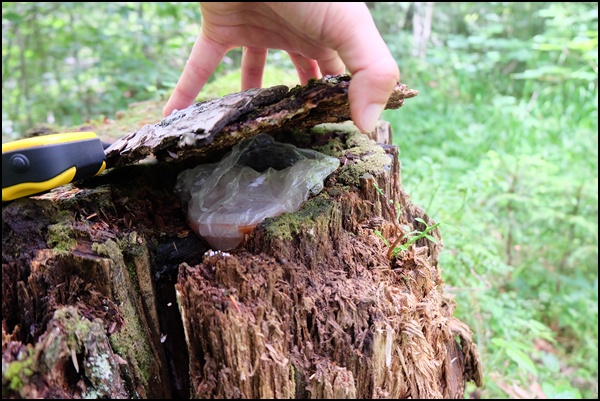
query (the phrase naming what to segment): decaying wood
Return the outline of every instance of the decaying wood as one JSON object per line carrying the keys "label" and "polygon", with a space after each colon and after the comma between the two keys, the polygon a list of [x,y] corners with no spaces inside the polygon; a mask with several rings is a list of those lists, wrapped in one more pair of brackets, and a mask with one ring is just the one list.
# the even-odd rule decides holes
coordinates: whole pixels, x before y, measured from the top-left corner
{"label": "decaying wood", "polygon": [[[438,243],[423,239],[391,259],[382,236],[391,242],[402,234],[401,227],[424,230],[421,220],[434,224],[424,211],[412,203],[401,187],[398,147],[389,144],[389,125],[383,124],[370,140],[347,121],[346,79],[324,85],[318,82],[289,91],[278,88],[237,104],[234,98],[191,107],[184,115],[197,114],[187,122],[169,120],[131,134],[132,146],[115,143],[110,154],[113,165],[132,161],[154,154],[159,161],[117,167],[98,177],[37,196],[3,204],[2,345],[4,398],[122,398],[463,398],[466,381],[481,385],[481,363],[469,328],[454,317],[454,302],[445,295],[437,259],[443,246],[438,230],[431,232]],[[227,144],[266,130],[278,140],[313,149],[340,158],[340,168],[325,181],[325,189],[296,212],[267,219],[248,235],[243,247],[229,253],[211,250],[191,231],[173,189],[178,172],[187,167],[173,160],[201,160],[209,150],[227,149]]]}

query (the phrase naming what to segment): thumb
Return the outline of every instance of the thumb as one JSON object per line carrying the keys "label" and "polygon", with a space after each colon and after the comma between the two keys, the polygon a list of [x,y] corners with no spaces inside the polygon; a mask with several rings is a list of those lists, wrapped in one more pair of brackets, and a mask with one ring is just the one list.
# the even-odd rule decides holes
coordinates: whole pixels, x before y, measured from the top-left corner
{"label": "thumb", "polygon": [[349,99],[352,119],[359,129],[364,132],[372,132],[399,79],[399,68],[390,51],[380,34],[366,6],[355,4],[354,13],[338,14],[338,19],[335,24],[330,24],[326,36],[334,39],[334,45],[340,57],[347,67],[352,76],[349,91]]}
{"label": "thumb", "polygon": [[[396,63],[382,60],[364,68],[354,72],[350,69],[352,76],[349,89],[349,100],[352,120],[362,132],[368,133],[373,131],[386,105],[393,90],[398,82],[399,76],[399,71]],[[390,65],[383,65],[387,62]]]}

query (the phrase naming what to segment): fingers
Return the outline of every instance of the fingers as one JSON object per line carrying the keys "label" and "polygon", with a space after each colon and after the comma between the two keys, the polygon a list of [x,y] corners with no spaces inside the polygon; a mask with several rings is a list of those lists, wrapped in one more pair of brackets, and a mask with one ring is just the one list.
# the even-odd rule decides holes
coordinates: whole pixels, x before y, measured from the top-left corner
{"label": "fingers", "polygon": [[347,71],[345,65],[341,59],[336,51],[332,58],[328,59],[317,60],[320,70],[323,76],[328,75],[338,75],[343,74]]}
{"label": "fingers", "polygon": [[341,15],[336,21],[330,21],[326,36],[334,39],[333,47],[337,49],[339,55],[346,65],[352,77],[349,90],[349,99],[352,119],[359,129],[364,132],[372,132],[393,90],[399,79],[399,71],[398,66],[376,27],[365,4],[353,3],[351,7],[355,7],[354,12]]}
{"label": "fingers", "polygon": [[261,88],[262,86],[263,75],[267,57],[268,49],[251,47],[243,47],[241,63],[241,91],[253,88]]}
{"label": "fingers", "polygon": [[352,119],[360,130],[366,133],[371,132],[375,129],[376,125],[399,78],[399,73],[397,64],[386,57],[378,60],[365,68],[353,71],[351,69],[352,78],[349,89],[349,99]]}
{"label": "fingers", "polygon": [[321,72],[318,65],[317,61],[305,57],[297,53],[288,52],[289,55],[292,62],[296,68],[301,84],[305,86],[311,78],[321,78]]}
{"label": "fingers", "polygon": [[335,51],[330,59],[313,60],[296,53],[289,53],[290,58],[295,66],[299,76],[301,84],[305,84],[312,78],[320,78],[325,75],[337,75],[345,73],[345,65]]}
{"label": "fingers", "polygon": [[[214,11],[214,15],[203,9],[203,29],[194,46],[181,76],[163,111],[165,116],[171,113],[173,109],[181,109],[189,106],[194,100],[222,59],[231,48],[241,45],[249,45],[242,55],[242,90],[261,87],[268,48],[287,50],[303,85],[313,78],[320,78],[324,75],[337,75],[345,72],[346,66],[352,77],[349,90],[351,118],[362,132],[372,132],[399,78],[398,66],[377,28],[365,3],[336,3],[332,2],[314,3],[309,9],[300,3],[284,2],[280,3],[255,3],[251,9],[241,8],[240,4],[222,3],[245,12],[253,11],[252,18],[242,18],[236,13],[225,14]],[[268,8],[257,11],[256,4],[261,4]],[[262,18],[259,25],[256,20],[257,15]]]}
{"label": "fingers", "polygon": [[182,73],[172,93],[163,110],[163,116],[168,116],[175,109],[180,110],[187,107],[193,103],[196,97],[208,80],[227,52],[228,48],[206,38],[201,31],[196,41]]}

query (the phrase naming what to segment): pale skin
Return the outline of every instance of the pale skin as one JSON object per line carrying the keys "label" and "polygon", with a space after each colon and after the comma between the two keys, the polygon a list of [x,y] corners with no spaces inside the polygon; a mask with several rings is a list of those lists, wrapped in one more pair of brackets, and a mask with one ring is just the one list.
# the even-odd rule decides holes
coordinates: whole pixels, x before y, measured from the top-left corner
{"label": "pale skin", "polygon": [[356,2],[322,3],[217,2],[211,3],[200,2],[202,21],[200,32],[183,71],[171,96],[163,109],[164,116],[191,105],[228,51],[239,46],[243,48],[241,67],[241,90],[262,87],[263,73],[269,48],[287,51],[297,71],[301,84],[306,84],[309,79],[349,72],[352,76],[349,91],[349,100],[352,120],[362,132],[372,132],[399,78],[399,70],[397,64],[380,34],[365,3]]}

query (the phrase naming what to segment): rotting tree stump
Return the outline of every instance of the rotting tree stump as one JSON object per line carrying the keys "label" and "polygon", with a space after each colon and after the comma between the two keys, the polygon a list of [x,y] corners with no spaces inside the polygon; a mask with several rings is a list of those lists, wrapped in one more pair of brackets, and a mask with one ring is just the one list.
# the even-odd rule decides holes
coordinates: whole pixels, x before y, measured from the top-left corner
{"label": "rotting tree stump", "polygon": [[[434,222],[402,191],[397,147],[369,139],[348,122],[347,93],[348,78],[325,79],[289,91],[278,88],[244,92],[194,106],[180,115],[134,132],[112,145],[107,154],[112,168],[100,176],[37,196],[2,204],[2,384],[4,398],[463,398],[466,381],[481,385],[481,363],[469,328],[453,316],[455,303],[445,296],[437,258],[443,246],[437,229],[430,233],[438,243],[423,238],[392,258],[383,237],[391,242],[406,233],[405,228],[421,230]],[[339,157],[341,165],[326,181],[324,191],[308,200],[298,212],[268,218],[247,236],[243,247],[231,252],[211,251],[190,229],[173,189],[178,172],[200,162],[217,159],[235,142],[265,130],[279,140]],[[404,100],[417,94],[400,85],[387,107],[399,108]],[[372,136],[381,142],[392,137],[388,124],[382,123]],[[134,163],[149,155],[156,157],[148,162]]]}

